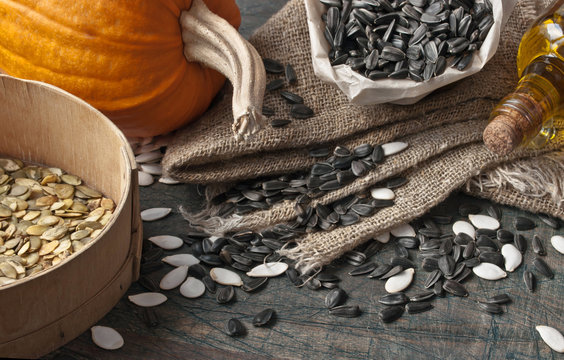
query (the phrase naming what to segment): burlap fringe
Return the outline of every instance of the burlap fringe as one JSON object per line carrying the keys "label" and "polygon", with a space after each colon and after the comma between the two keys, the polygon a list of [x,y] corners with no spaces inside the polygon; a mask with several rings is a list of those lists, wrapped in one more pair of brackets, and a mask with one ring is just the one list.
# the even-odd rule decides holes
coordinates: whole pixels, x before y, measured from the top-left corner
{"label": "burlap fringe", "polygon": [[510,186],[524,195],[535,198],[541,198],[547,196],[554,202],[559,209],[564,208],[564,150],[560,150],[545,154],[545,155],[516,162],[508,163],[472,178],[466,183],[466,189],[473,187],[477,188],[481,191],[496,189],[501,189],[505,187]]}

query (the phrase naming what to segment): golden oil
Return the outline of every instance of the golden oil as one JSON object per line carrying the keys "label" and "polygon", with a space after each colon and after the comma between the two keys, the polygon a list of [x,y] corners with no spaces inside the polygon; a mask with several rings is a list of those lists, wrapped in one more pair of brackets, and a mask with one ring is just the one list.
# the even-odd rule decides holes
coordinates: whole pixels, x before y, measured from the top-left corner
{"label": "golden oil", "polygon": [[520,79],[514,92],[505,97],[493,110],[490,119],[490,123],[484,133],[484,141],[489,148],[500,154],[506,154],[518,146],[541,147],[551,140],[564,142],[564,0],[557,0],[548,9],[534,21],[524,35],[520,43],[517,58],[517,68]]}

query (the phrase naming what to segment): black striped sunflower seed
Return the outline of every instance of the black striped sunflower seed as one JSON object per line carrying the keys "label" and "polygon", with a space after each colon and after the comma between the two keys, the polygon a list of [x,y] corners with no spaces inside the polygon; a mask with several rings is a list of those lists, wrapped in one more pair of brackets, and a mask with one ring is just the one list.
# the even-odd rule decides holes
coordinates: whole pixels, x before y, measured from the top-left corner
{"label": "black striped sunflower seed", "polygon": [[241,336],[245,334],[246,333],[246,329],[242,322],[237,319],[233,318],[227,322],[227,323],[225,327],[225,332],[230,336]]}
{"label": "black striped sunflower seed", "polygon": [[216,299],[217,303],[222,304],[228,303],[228,302],[232,301],[235,295],[235,291],[233,286],[229,285],[229,286],[224,287],[217,290],[216,295]]}
{"label": "black striped sunflower seed", "polygon": [[446,291],[453,295],[457,296],[464,297],[468,296],[468,292],[464,286],[457,282],[452,280],[451,280],[446,279],[442,285],[442,288]]}
{"label": "black striped sunflower seed", "polygon": [[464,249],[463,253],[462,255],[464,259],[468,259],[474,256],[475,249],[475,245],[474,242],[469,242]]}
{"label": "black striped sunflower seed", "polygon": [[340,288],[334,288],[326,295],[325,302],[326,307],[329,308],[329,309],[340,305],[346,300],[347,296],[346,292]]}
{"label": "black striped sunflower seed", "polygon": [[357,305],[340,305],[342,306],[337,306],[330,309],[329,308],[329,313],[332,315],[340,317],[352,318],[357,317],[361,315],[361,311],[359,306]]}
{"label": "black striped sunflower seed", "polygon": [[273,91],[282,88],[284,85],[284,80],[282,79],[274,79],[266,84],[265,90],[268,91]]}
{"label": "black striped sunflower seed", "polygon": [[285,126],[292,122],[292,120],[284,119],[275,119],[270,122],[270,126],[271,126],[274,128],[280,128]]}
{"label": "black striped sunflower seed", "polygon": [[524,231],[531,230],[536,227],[536,224],[530,219],[525,217],[519,216],[518,216],[514,218],[513,224],[516,230],[520,231]]}
{"label": "black striped sunflower seed", "polygon": [[292,65],[291,64],[287,64],[285,68],[285,72],[286,80],[288,83],[293,85],[293,84],[297,83],[297,76],[295,71]]}
{"label": "black striped sunflower seed", "polygon": [[300,96],[294,93],[287,91],[281,91],[280,93],[281,97],[285,99],[288,103],[293,104],[302,104],[304,103],[304,99]]}
{"label": "black striped sunflower seed", "polygon": [[204,283],[205,287],[211,294],[215,294],[217,289],[217,285],[216,284],[210,276],[207,275],[203,277],[201,281]]}
{"label": "black striped sunflower seed", "polygon": [[259,289],[268,282],[269,277],[259,278],[252,278],[244,282],[242,286],[241,287],[242,290],[246,292],[253,292]]}
{"label": "black striped sunflower seed", "polygon": [[387,323],[393,322],[401,317],[405,310],[405,307],[400,305],[396,305],[398,306],[393,306],[387,307],[383,309],[379,312],[379,316],[382,322]]}
{"label": "black striped sunflower seed", "polygon": [[546,255],[545,247],[544,247],[542,239],[536,234],[533,237],[532,245],[533,249],[533,250],[537,255],[542,256]]}
{"label": "black striped sunflower seed", "polygon": [[399,244],[405,248],[410,249],[414,249],[418,247],[420,243],[419,239],[416,237],[401,237],[396,240],[398,244]]}
{"label": "black striped sunflower seed", "polygon": [[443,297],[445,296],[445,289],[443,288],[443,284],[442,280],[438,280],[433,286],[433,292],[434,292],[436,296]]}
{"label": "black striped sunflower seed", "polygon": [[397,266],[392,267],[389,271],[380,277],[381,280],[384,280],[389,278],[393,276],[398,274],[404,270],[404,269],[401,265],[397,265]]}
{"label": "black striped sunflower seed", "polygon": [[409,297],[409,300],[412,302],[422,302],[430,299],[434,297],[435,295],[435,293],[431,290],[427,291],[426,291],[415,294]]}
{"label": "black striped sunflower seed", "polygon": [[511,302],[511,299],[509,295],[505,293],[501,294],[499,294],[489,298],[483,301],[484,303],[503,304]]}
{"label": "black striped sunflower seed", "polygon": [[514,244],[517,249],[521,252],[523,253],[525,252],[527,247],[527,243],[524,237],[520,234],[516,233],[514,236]]}
{"label": "black striped sunflower seed", "polygon": [[498,220],[501,220],[502,213],[500,207],[498,206],[493,204],[489,204],[486,208],[486,211],[488,215]]}
{"label": "black striped sunflower seed", "polygon": [[456,244],[464,246],[468,245],[471,242],[473,242],[473,238],[469,235],[465,233],[461,232],[455,236],[455,237],[453,241]]}
{"label": "black striped sunflower seed", "polygon": [[381,297],[378,301],[383,304],[386,305],[390,306],[399,305],[403,305],[409,302],[410,300],[405,293],[401,292],[396,293],[388,294],[387,294]]}
{"label": "black striped sunflower seed", "polygon": [[290,111],[290,115],[295,118],[298,119],[306,119],[312,117],[314,113],[312,109],[307,106],[303,104],[293,104]]}
{"label": "black striped sunflower seed", "polygon": [[414,314],[424,312],[432,309],[433,305],[429,302],[423,301],[419,302],[414,302],[407,304],[406,308],[408,313],[410,314]]}
{"label": "black striped sunflower seed", "polygon": [[280,62],[273,59],[268,58],[264,58],[263,61],[264,66],[267,73],[275,74],[279,74],[284,72],[284,67]]}
{"label": "black striped sunflower seed", "polygon": [[267,325],[274,317],[275,316],[275,312],[272,308],[268,308],[260,312],[253,317],[252,323],[255,327],[259,327]]}
{"label": "black striped sunflower seed", "polygon": [[556,218],[549,216],[545,214],[539,213],[537,215],[540,220],[550,227],[554,229],[559,229],[560,225],[558,220]]}
{"label": "black striped sunflower seed", "polygon": [[439,268],[445,276],[452,275],[455,269],[456,264],[454,260],[451,256],[447,255],[442,255],[438,260],[438,266]]}
{"label": "black striped sunflower seed", "polygon": [[523,279],[527,288],[530,292],[534,292],[536,283],[536,279],[533,273],[528,270],[525,270],[523,274]]}
{"label": "black striped sunflower seed", "polygon": [[511,231],[504,229],[501,229],[497,230],[497,239],[502,243],[509,243],[513,241],[514,241],[514,235]]}
{"label": "black striped sunflower seed", "polygon": [[378,264],[378,266],[366,277],[371,278],[379,278],[388,272],[392,269],[392,266],[391,265],[383,264]]}
{"label": "black striped sunflower seed", "polygon": [[425,281],[424,286],[426,288],[431,288],[437,281],[441,279],[442,275],[442,273],[441,271],[437,269],[438,270],[433,270],[433,271],[429,273]]}
{"label": "black striped sunflower seed", "polygon": [[482,310],[489,313],[494,314],[502,314],[503,312],[503,308],[500,304],[494,303],[486,303],[478,302],[478,307]]}
{"label": "black striped sunflower seed", "polygon": [[357,267],[349,272],[349,275],[354,276],[363,275],[368,274],[375,270],[377,266],[374,262],[369,262],[364,264]]}
{"label": "black striped sunflower seed", "polygon": [[544,260],[538,257],[536,257],[534,261],[533,259],[533,264],[538,271],[543,275],[550,279],[554,278],[554,273],[552,270]]}

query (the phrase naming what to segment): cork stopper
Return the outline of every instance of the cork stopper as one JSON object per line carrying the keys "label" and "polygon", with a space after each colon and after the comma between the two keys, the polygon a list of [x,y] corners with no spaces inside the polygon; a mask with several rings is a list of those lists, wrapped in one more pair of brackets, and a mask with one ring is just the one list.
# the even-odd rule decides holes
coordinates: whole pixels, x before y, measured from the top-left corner
{"label": "cork stopper", "polygon": [[518,120],[506,115],[498,115],[487,126],[483,133],[483,140],[486,146],[493,152],[499,155],[507,155],[520,145],[523,138],[523,134],[515,124]]}
{"label": "cork stopper", "polygon": [[483,133],[483,140],[486,146],[493,152],[499,155],[507,155],[520,145],[527,139],[539,131],[542,122],[543,114],[543,109],[541,105],[535,98],[528,94],[524,93],[513,93],[503,100],[500,105],[503,110],[498,113],[490,122]]}

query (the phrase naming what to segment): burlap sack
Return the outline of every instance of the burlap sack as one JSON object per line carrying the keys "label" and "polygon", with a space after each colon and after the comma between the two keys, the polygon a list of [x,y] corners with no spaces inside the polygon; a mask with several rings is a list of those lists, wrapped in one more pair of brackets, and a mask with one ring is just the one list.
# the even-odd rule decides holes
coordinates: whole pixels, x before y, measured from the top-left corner
{"label": "burlap sack", "polygon": [[[303,0],[292,0],[253,35],[250,41],[263,57],[270,57],[293,65],[298,75],[298,84],[288,88],[303,97],[307,105],[314,109],[315,117],[305,120],[295,120],[285,128],[267,128],[249,141],[244,142],[235,140],[231,128],[231,97],[228,93],[198,121],[178,131],[163,160],[164,171],[170,176],[184,182],[207,183],[217,183],[254,177],[258,174],[276,174],[303,169],[311,165],[311,160],[307,155],[307,148],[327,143],[331,145],[344,141],[354,135],[363,134],[372,129],[381,129],[384,124],[415,122],[420,124],[419,128],[405,125],[401,130],[409,132],[420,131],[442,123],[462,121],[472,118],[487,118],[492,108],[499,99],[514,88],[516,81],[515,60],[518,44],[526,26],[536,15],[532,1],[522,1],[514,11],[502,35],[497,53],[481,72],[446,88],[441,89],[414,105],[406,106],[386,104],[371,106],[361,106],[350,104],[344,95],[329,85],[320,81],[314,74],[311,61],[305,11]],[[265,105],[274,109],[277,114],[272,118],[289,118],[289,106],[276,92],[265,95]],[[381,138],[387,138],[398,135],[398,129]],[[269,74],[269,80],[277,77]]]}
{"label": "burlap sack", "polygon": [[[343,95],[315,78],[309,62],[307,32],[302,0],[293,0],[256,33],[252,41],[260,53],[294,65],[301,81],[293,91],[303,96],[316,113],[312,119],[297,121],[282,129],[267,129],[246,144],[233,140],[229,122],[225,120],[230,117],[230,95],[226,97],[207,113],[202,120],[180,131],[167,151],[163,164],[168,175],[187,182],[216,183],[296,171],[306,169],[317,161],[307,155],[308,149],[323,144],[328,146],[343,145],[351,147],[364,142],[377,143],[400,139],[411,144],[405,152],[393,156],[366,176],[341,189],[329,193],[313,201],[328,204],[347,195],[358,193],[387,178],[401,173],[409,179],[408,183],[396,191],[396,204],[351,226],[310,234],[299,240],[295,248],[282,252],[295,261],[299,270],[318,268],[380,233],[422,215],[476,175],[511,160],[538,155],[542,152],[522,150],[503,158],[494,155],[481,144],[481,134],[493,105],[515,86],[516,80],[514,61],[519,41],[526,27],[537,15],[535,1],[521,1],[515,9],[502,35],[498,53],[480,73],[436,93],[413,106],[380,105],[359,107],[348,104]],[[189,220],[200,225],[211,234],[250,228],[258,230],[294,219],[293,203],[281,203],[268,210],[228,218],[210,217],[215,211],[211,208]],[[478,195],[488,197],[508,195],[504,203],[563,217],[560,207],[549,198],[531,200],[529,196],[515,196],[515,192],[488,190]],[[275,109],[278,117],[285,116],[288,106],[279,97],[269,94],[264,101],[266,105]],[[553,144],[554,149],[563,144]]]}

